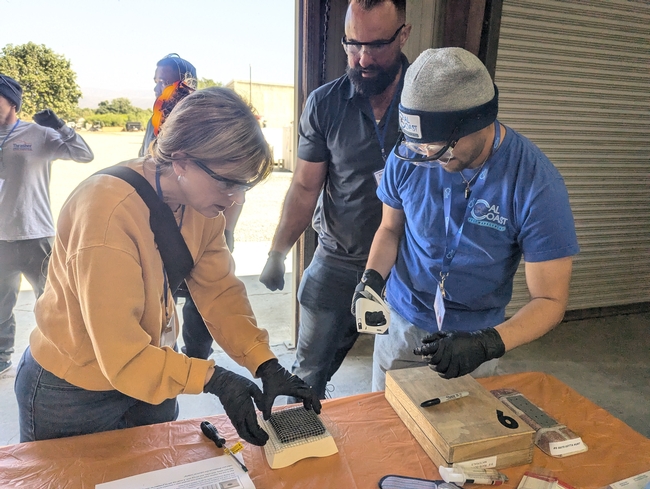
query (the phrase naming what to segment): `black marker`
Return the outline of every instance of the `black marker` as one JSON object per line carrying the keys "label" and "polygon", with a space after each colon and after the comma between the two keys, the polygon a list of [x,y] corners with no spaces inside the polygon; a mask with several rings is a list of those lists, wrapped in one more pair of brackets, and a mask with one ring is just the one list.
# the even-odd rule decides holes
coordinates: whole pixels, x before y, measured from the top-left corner
{"label": "black marker", "polygon": [[468,391],[465,391],[457,393],[448,395],[424,401],[419,405],[422,407],[429,407],[433,406],[449,401],[462,398],[470,395]]}

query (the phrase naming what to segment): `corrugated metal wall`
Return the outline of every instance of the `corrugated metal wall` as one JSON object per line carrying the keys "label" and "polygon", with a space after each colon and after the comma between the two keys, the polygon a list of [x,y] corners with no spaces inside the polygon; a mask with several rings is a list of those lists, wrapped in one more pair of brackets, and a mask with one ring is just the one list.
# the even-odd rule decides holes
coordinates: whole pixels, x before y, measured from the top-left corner
{"label": "corrugated metal wall", "polygon": [[[569,306],[570,310],[631,304],[650,301],[650,2],[618,0],[585,1],[525,0],[504,0],[495,78],[500,90],[499,119],[527,136],[547,154],[565,178],[573,209],[581,252],[575,259]],[[507,313],[512,314],[528,300],[522,265],[516,277],[515,290]]]}

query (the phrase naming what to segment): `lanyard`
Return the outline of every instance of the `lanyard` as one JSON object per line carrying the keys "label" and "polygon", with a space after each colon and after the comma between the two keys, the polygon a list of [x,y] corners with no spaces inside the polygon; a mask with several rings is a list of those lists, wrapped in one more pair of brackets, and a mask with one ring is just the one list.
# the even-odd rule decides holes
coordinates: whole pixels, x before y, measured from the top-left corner
{"label": "lanyard", "polygon": [[373,121],[375,132],[381,148],[381,152],[384,163],[386,162],[387,158],[385,148],[385,139],[387,131],[389,124],[391,114],[396,101],[400,92],[399,87],[395,89],[395,92],[385,115],[385,122],[384,127],[382,132],[374,116],[374,113],[371,105],[371,113],[373,113],[372,121]]}
{"label": "lanyard", "polygon": [[[466,207],[462,223],[456,232],[450,237],[449,227],[451,219],[451,174],[443,170],[444,174],[444,187],[443,192],[446,241],[447,242],[440,273],[440,289],[443,298],[446,298],[444,283],[449,274],[450,266],[459,245],[465,222],[469,216],[476,200],[473,198],[466,202]],[[495,133],[492,148],[488,159],[493,155],[500,145],[501,136],[499,122],[494,121]],[[479,175],[475,184],[474,191],[481,190],[487,178],[488,168],[484,167]]]}
{"label": "lanyard", "polygon": [[[157,165],[156,168],[155,178],[156,186],[156,191],[159,198],[163,201],[163,194],[160,182],[161,172],[160,166]],[[163,262],[164,289],[165,291],[164,299],[165,305],[165,313],[167,312],[168,306],[168,293],[169,289],[168,278]],[[184,204],[181,208],[181,218],[179,224],[179,230],[182,229],[183,220],[184,216],[185,207]]]}
{"label": "lanyard", "polygon": [[14,125],[7,135],[5,137],[0,145],[0,149],[1,148],[13,132],[15,128],[16,128],[20,121],[20,119],[17,119],[16,123]]}

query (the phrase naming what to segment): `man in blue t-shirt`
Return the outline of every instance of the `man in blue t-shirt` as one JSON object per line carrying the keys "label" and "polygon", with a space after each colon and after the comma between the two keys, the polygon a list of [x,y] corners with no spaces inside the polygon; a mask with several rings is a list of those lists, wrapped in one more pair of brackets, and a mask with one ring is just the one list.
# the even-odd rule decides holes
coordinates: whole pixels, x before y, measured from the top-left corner
{"label": "man in blue t-shirt", "polygon": [[[507,351],[541,337],[562,320],[567,304],[573,257],[579,250],[568,195],[561,175],[538,147],[521,135],[497,121],[498,92],[481,60],[461,48],[443,48],[424,51],[407,71],[399,109],[402,134],[388,160],[377,194],[383,203],[382,221],[373,241],[367,266],[352,305],[366,286],[381,294],[383,287],[391,316],[388,334],[376,336],[373,363],[373,390],[384,389],[386,370],[427,364],[446,379],[471,373],[475,376],[494,375],[498,359]],[[526,282],[532,299],[512,317],[505,321],[505,309],[512,296],[513,279],[522,255],[525,261]]]}

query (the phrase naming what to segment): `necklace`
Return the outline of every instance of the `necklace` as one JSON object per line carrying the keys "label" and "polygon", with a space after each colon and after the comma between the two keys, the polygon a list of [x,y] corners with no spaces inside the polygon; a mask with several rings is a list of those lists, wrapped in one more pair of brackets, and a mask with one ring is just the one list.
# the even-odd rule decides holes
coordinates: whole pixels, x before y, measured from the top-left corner
{"label": "necklace", "polygon": [[468,180],[465,178],[462,172],[463,171],[459,172],[463,181],[466,185],[466,187],[464,191],[464,195],[465,199],[468,199],[471,194],[470,184],[471,186],[471,184],[481,172],[490,155],[488,155],[481,165],[471,178]]}

